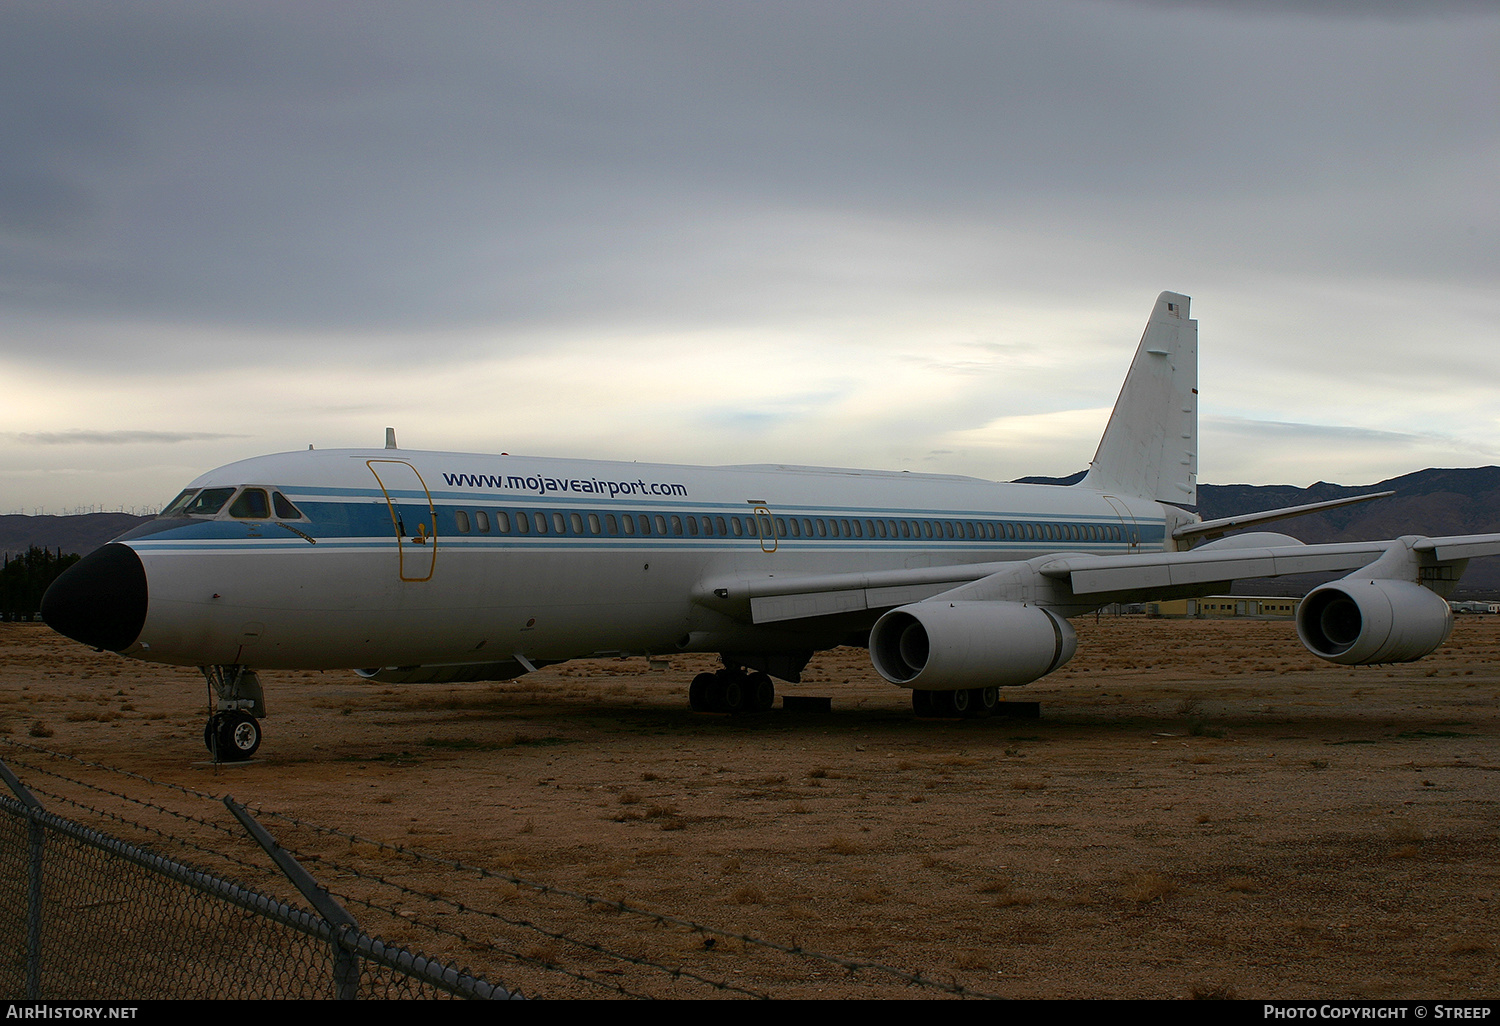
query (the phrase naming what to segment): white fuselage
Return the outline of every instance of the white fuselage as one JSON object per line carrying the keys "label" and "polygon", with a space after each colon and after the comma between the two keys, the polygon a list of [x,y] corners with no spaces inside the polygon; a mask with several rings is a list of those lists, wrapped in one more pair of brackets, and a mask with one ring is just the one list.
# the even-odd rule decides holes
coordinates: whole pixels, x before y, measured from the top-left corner
{"label": "white fuselage", "polygon": [[193,482],[192,489],[255,487],[285,495],[298,515],[232,516],[227,503],[214,517],[164,516],[123,537],[144,565],[150,598],[143,628],[126,655],[175,664],[317,669],[555,660],[602,654],[695,651],[770,651],[826,647],[873,622],[874,614],[816,619],[795,626],[755,623],[747,602],[714,603],[710,591],[719,582],[1020,560],[1057,552],[1125,553],[1167,547],[1172,520],[1189,516],[1157,502],[1074,487],[1004,484],[959,477],[771,466],[713,468],[376,449],[308,451],[252,458],[214,470]]}

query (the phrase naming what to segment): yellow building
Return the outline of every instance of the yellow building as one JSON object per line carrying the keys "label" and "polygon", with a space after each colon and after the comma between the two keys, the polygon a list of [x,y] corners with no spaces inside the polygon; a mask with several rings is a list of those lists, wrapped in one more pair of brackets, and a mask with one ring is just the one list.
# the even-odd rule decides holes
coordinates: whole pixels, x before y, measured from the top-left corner
{"label": "yellow building", "polygon": [[1289,619],[1294,617],[1302,599],[1291,597],[1219,596],[1144,603],[1144,611],[1148,617],[1179,618],[1230,618]]}

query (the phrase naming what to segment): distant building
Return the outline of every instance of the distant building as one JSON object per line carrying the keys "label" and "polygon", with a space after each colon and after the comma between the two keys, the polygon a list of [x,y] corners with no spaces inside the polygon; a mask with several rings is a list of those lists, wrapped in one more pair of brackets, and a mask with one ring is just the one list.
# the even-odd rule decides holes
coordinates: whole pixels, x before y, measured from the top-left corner
{"label": "distant building", "polygon": [[1237,596],[1208,596],[1200,598],[1150,602],[1143,604],[1147,617],[1204,619],[1215,618],[1292,619],[1302,599],[1282,596],[1272,597]]}

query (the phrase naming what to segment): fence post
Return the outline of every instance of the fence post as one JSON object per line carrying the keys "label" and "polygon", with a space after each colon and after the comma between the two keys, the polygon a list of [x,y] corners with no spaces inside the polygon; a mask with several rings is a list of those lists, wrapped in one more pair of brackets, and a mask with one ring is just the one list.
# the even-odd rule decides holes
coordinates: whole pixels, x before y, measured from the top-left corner
{"label": "fence post", "polygon": [[44,828],[35,816],[35,812],[43,810],[43,806],[21,783],[4,763],[0,761],[0,775],[26,808],[28,828],[28,900],[27,923],[27,973],[26,990],[28,1000],[40,999],[41,943]]}
{"label": "fence post", "polygon": [[332,950],[335,998],[351,1000],[357,999],[360,970],[359,956],[343,942],[347,934],[361,932],[358,924],[298,862],[270,836],[245,808],[227,795],[221,801],[271,858],[282,872],[330,926],[333,934]]}

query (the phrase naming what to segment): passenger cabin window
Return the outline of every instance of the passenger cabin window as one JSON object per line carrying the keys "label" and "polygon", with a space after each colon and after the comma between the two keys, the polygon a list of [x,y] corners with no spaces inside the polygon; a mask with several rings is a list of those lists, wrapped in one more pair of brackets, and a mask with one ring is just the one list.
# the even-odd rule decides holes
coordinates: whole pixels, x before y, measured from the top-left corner
{"label": "passenger cabin window", "polygon": [[475,516],[476,527],[480,533],[487,533],[490,531],[490,523],[488,515],[485,511],[476,511]]}
{"label": "passenger cabin window", "polygon": [[509,534],[511,530],[511,526],[509,514],[504,511],[497,511],[495,515],[496,530],[500,533]]}
{"label": "passenger cabin window", "polygon": [[467,511],[459,510],[455,512],[455,519],[457,530],[461,533],[469,533],[470,529],[470,521]]}
{"label": "passenger cabin window", "polygon": [[231,506],[229,512],[232,517],[246,519],[268,519],[270,515],[269,502],[266,492],[258,488],[247,488],[239,496]]}

